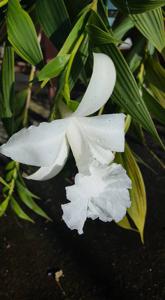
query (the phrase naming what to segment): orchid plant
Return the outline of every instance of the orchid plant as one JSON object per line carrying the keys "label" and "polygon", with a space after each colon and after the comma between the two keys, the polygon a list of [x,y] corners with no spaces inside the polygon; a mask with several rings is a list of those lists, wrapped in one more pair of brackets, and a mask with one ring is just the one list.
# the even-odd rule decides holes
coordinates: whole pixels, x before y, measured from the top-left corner
{"label": "orchid plant", "polygon": [[[165,73],[161,63],[164,58],[165,41],[163,17],[163,10],[164,0],[156,1],[122,1],[115,0],[111,1],[95,0],[81,1],[31,0],[2,0],[0,4],[1,51],[2,55],[0,83],[0,116],[4,133],[0,148],[0,160],[4,161],[1,170],[0,183],[2,187],[0,206],[0,216],[5,215],[9,206],[20,218],[34,222],[22,207],[21,203],[44,218],[50,219],[43,209],[37,205],[37,197],[26,186],[26,180],[44,181],[56,176],[63,168],[71,151],[75,160],[78,172],[74,179],[74,184],[66,187],[66,197],[68,202],[62,205],[63,219],[70,229],[76,229],[79,234],[83,233],[86,218],[97,219],[106,222],[115,221],[120,227],[140,232],[142,242],[146,213],[146,195],[144,182],[138,163],[140,162],[150,168],[142,159],[132,151],[129,145],[129,133],[142,144],[163,168],[163,162],[148,146],[145,134],[145,130],[152,136],[162,150],[164,145],[155,125],[154,121],[164,124],[164,82]],[[18,85],[18,75],[22,75],[24,71],[30,75],[23,88]],[[29,165],[39,167],[37,171],[30,175],[23,176],[21,163],[27,165],[24,170],[29,173]],[[51,107],[49,111],[45,108],[45,97],[42,104],[38,100],[44,91],[48,94],[46,103],[51,102]],[[108,8],[113,6],[113,18]],[[39,117],[40,124],[33,125]],[[86,90],[82,97],[82,88]],[[128,137],[126,142],[126,132]]]}

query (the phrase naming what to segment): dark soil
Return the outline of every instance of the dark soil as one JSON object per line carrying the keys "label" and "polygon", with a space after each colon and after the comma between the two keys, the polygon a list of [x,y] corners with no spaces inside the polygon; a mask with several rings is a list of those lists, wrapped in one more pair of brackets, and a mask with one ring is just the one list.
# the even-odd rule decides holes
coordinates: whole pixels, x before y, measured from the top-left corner
{"label": "dark soil", "polygon": [[[144,152],[144,156],[152,165],[157,174],[152,173],[151,171],[145,168],[142,169],[144,175],[148,196],[148,207],[147,220],[145,230],[145,245],[141,244],[140,238],[137,233],[128,231],[120,228],[112,223],[105,223],[97,221],[88,221],[85,226],[85,235],[79,236],[76,232],[68,230],[61,218],[62,213],[60,204],[65,202],[65,194],[64,187],[67,183],[61,176],[57,176],[53,180],[43,183],[29,182],[31,190],[41,196],[43,200],[43,206],[55,222],[49,224],[42,219],[37,218],[35,225],[22,221],[18,220],[12,213],[0,220],[0,299],[5,300],[82,300],[112,300],[116,299],[139,300],[165,300],[165,201],[163,193],[165,178],[163,174],[154,161],[149,158],[149,154],[139,147],[138,152]],[[52,275],[58,270],[62,270],[65,276],[60,280],[62,288],[60,288]]]}

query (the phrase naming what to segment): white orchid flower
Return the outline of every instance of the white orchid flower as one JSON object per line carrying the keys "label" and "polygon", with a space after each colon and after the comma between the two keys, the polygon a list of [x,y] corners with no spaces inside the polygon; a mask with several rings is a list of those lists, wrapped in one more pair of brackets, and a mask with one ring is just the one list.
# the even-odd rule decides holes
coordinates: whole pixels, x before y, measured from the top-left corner
{"label": "white orchid flower", "polygon": [[29,128],[21,130],[10,138],[8,142],[0,147],[0,152],[16,161],[26,164],[40,167],[38,171],[27,178],[37,180],[47,180],[58,174],[65,164],[70,146],[76,161],[79,171],[83,172],[87,172],[89,164],[95,159],[101,163],[106,164],[113,160],[114,156],[112,151],[119,152],[124,151],[124,114],[115,114],[89,117],[85,117],[94,113],[106,103],[112,93],[116,79],[116,74],[115,67],[111,59],[103,53],[94,54],[94,63],[93,72],[87,89],[76,111],[67,117],[63,119],[56,120],[49,123],[44,122],[37,126],[30,126]]}
{"label": "white orchid flower", "polygon": [[131,181],[127,175],[125,170],[121,165],[114,163],[108,166],[98,165],[94,161],[89,168],[90,174],[86,175],[79,173],[75,176],[75,184],[66,188],[67,199],[71,202],[63,205],[62,204],[63,215],[63,219],[69,228],[78,230],[79,235],[83,233],[83,227],[85,222],[87,218],[95,219],[98,218],[103,221],[106,222],[114,220],[116,222],[122,220],[126,213],[126,209],[131,205],[129,193],[128,189],[132,188],[131,187]]}

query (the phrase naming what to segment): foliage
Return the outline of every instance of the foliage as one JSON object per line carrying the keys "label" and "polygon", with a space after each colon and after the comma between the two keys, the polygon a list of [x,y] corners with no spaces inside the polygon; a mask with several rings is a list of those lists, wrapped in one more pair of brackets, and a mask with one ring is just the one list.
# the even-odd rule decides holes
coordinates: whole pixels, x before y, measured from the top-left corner
{"label": "foliage", "polygon": [[19,166],[18,162],[12,161],[7,164],[5,169],[6,171],[5,178],[0,177],[0,181],[3,186],[3,188],[2,193],[5,200],[1,203],[0,208],[0,216],[4,215],[8,206],[9,205],[20,218],[33,222],[32,218],[27,215],[21,207],[19,203],[18,204],[18,200],[22,202],[26,206],[32,210],[37,214],[49,220],[51,220],[50,219],[44,211],[38,206],[34,200],[35,199],[39,199],[38,197],[29,191],[24,182],[20,173]]}
{"label": "foliage", "polygon": [[[50,109],[50,119],[54,119],[59,113],[58,106],[63,100],[73,112],[77,108],[81,89],[86,87],[91,70],[92,60],[92,52],[103,52],[109,55],[114,62],[117,72],[117,82],[113,94],[106,107],[107,111],[113,108],[113,112],[121,111],[129,115],[129,124],[127,128],[127,136],[129,141],[129,126],[138,140],[142,143],[145,132],[149,133],[163,150],[164,146],[155,125],[158,121],[160,125],[165,123],[164,112],[164,99],[165,93],[164,86],[165,70],[161,64],[165,58],[165,37],[163,16],[164,12],[164,0],[130,0],[124,1],[112,0],[113,4],[117,6],[115,22],[110,27],[108,15],[108,1],[97,0],[85,1],[80,5],[80,1],[73,1],[37,0],[32,1],[0,0],[0,20],[1,44],[3,51],[0,79],[0,115],[3,125],[9,135],[31,122],[31,111],[33,114],[33,97],[35,89],[35,96],[42,92],[46,85],[49,89],[57,76],[57,91]],[[4,215],[9,205],[20,218],[33,222],[32,218],[23,210],[25,206],[44,218],[50,219],[46,214],[36,203],[37,199],[28,189],[22,177],[21,167],[16,161],[7,162],[3,177],[0,177],[0,182],[3,188],[0,205],[0,216]],[[131,194],[132,205],[128,212],[129,217],[125,217],[119,225],[124,228],[131,229],[129,218],[133,221],[143,240],[143,233],[146,214],[146,199],[145,188],[141,172],[137,163],[137,158],[127,144],[125,152],[116,158],[126,169],[133,183]],[[16,79],[15,72],[18,60],[24,62],[26,69],[29,74],[29,80],[24,88],[16,90]],[[59,53],[48,62],[46,60],[46,51],[42,43],[41,37],[45,36],[54,46]],[[125,51],[120,47],[127,37],[132,37],[133,45],[130,50]]]}

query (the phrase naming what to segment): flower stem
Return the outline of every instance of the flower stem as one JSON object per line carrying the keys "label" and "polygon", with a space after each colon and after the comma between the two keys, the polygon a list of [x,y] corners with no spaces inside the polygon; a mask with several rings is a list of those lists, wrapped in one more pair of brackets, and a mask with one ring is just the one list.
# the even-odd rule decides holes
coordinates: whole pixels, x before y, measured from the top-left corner
{"label": "flower stem", "polygon": [[[24,127],[28,125],[28,113],[30,105],[32,90],[33,81],[36,69],[36,68],[37,67],[33,66],[32,65],[31,70],[29,77],[29,83],[27,91],[27,95],[25,109],[23,121],[23,125]],[[42,41],[41,40],[41,31],[38,35],[38,42]]]}
{"label": "flower stem", "polygon": [[27,93],[27,95],[25,109],[23,123],[24,128],[26,125],[27,127],[28,121],[28,113],[31,99],[32,89],[32,81],[34,78],[34,76],[36,68],[35,66],[32,66],[31,71],[29,77],[29,83]]}

